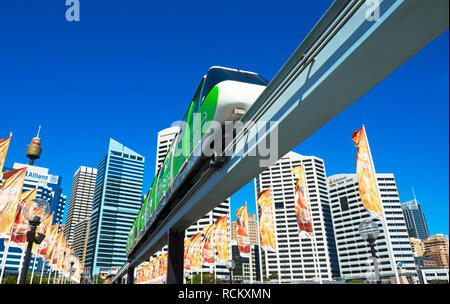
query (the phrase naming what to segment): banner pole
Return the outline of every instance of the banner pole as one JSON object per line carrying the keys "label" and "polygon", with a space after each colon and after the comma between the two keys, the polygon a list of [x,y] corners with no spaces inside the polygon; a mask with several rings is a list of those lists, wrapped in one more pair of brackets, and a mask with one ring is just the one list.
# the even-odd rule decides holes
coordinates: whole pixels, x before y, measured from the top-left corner
{"label": "banner pole", "polygon": [[[247,221],[246,225],[248,233],[249,247],[249,257],[250,275],[250,284],[253,284],[253,263],[252,258],[253,260],[252,251],[252,246],[250,238],[250,234],[248,222],[248,208],[246,208],[247,210]],[[245,201],[247,207],[247,200],[246,202]]]}
{"label": "banner pole", "polygon": [[380,205],[383,216],[383,220],[381,220],[382,224],[385,234],[386,240],[388,247],[388,251],[391,263],[392,263],[392,268],[395,275],[396,283],[400,284],[399,278],[395,261],[393,254],[394,254],[393,249],[391,244],[390,235],[387,224],[387,221],[381,196],[378,187],[378,182],[375,168],[368,140],[367,135],[364,124],[363,127],[366,142],[369,156],[371,162],[373,173],[375,180],[375,184],[377,192],[378,197],[380,202]]}
{"label": "banner pole", "polygon": [[39,284],[41,285],[42,283],[43,274],[45,266],[45,262],[46,262],[44,258],[42,260],[42,266],[41,271]]}
{"label": "banner pole", "polygon": [[[31,285],[33,283],[33,279],[35,270],[36,258],[37,254],[38,253],[34,254],[34,258],[33,263],[32,272],[30,282]],[[37,253],[39,250],[39,245],[37,248]]]}
{"label": "banner pole", "polygon": [[263,283],[263,274],[262,261],[261,242],[260,230],[259,215],[259,207],[257,202],[258,194],[256,190],[256,181],[255,183],[255,188],[256,198],[255,202],[256,210],[257,231],[258,240],[259,244],[259,255],[260,273],[260,283]]}
{"label": "banner pole", "polygon": [[19,272],[17,280],[17,284],[19,284],[20,279],[21,275],[21,271],[23,266],[23,264],[25,253],[25,248],[23,248],[21,247],[22,252],[21,253],[21,259],[19,265]]}

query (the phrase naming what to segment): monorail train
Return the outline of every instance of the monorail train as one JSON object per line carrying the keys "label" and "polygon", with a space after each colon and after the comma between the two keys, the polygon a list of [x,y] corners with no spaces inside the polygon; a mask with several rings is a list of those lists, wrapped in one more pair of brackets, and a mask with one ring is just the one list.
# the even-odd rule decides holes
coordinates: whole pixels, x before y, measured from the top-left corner
{"label": "monorail train", "polygon": [[[223,125],[226,121],[236,121],[240,119],[261,94],[268,82],[256,73],[228,68],[212,66],[202,78],[183,119],[179,133],[174,139],[165,159],[145,199],[129,234],[126,249],[128,255],[132,252],[136,245],[152,223],[159,212],[163,209],[159,206],[167,203],[167,197],[172,194],[174,183],[183,176],[187,176],[187,170],[192,171],[196,170],[191,166],[186,166],[199,142],[207,135],[194,136],[190,131],[199,126],[194,124],[194,114],[197,113],[201,119],[201,126],[213,120]],[[191,175],[188,179],[192,179]]]}

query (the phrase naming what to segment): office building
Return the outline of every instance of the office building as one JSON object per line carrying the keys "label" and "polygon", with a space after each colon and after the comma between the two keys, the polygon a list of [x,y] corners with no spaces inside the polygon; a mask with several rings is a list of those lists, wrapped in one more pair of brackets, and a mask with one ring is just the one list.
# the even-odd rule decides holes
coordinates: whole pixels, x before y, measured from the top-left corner
{"label": "office building", "polygon": [[419,269],[438,268],[436,262],[433,258],[419,257],[415,257],[416,268]]}
{"label": "office building", "polygon": [[90,270],[90,275],[94,275],[114,267],[121,267],[126,261],[126,245],[129,232],[140,209],[142,201],[142,188],[144,173],[144,157],[113,139],[110,139],[107,155],[101,160],[98,166],[89,231],[88,242],[86,250],[86,262],[85,267]]}
{"label": "office building", "polygon": [[[73,179],[66,222],[64,234],[70,246],[74,245],[74,237],[75,225],[91,215],[94,192],[97,173],[97,169],[84,166],[80,166],[75,173]],[[76,237],[80,239],[84,239],[86,235],[77,235]],[[77,231],[79,232],[84,230],[82,229]]]}
{"label": "office building", "polygon": [[411,200],[402,204],[402,208],[406,222],[408,231],[410,237],[417,238],[423,240],[427,240],[429,233],[424,214],[422,212],[419,204],[416,199]]}
{"label": "office building", "polygon": [[417,257],[423,257],[424,251],[425,253],[425,248],[424,244],[420,239],[414,238],[410,238],[410,240],[414,256]]}
{"label": "office building", "polygon": [[[231,241],[232,247],[232,258],[235,263],[235,268],[233,271],[233,282],[251,283],[252,282],[254,283],[259,282],[261,276],[260,269],[259,245],[256,245],[251,242],[251,248],[250,250],[252,259],[250,264],[250,257],[241,257],[239,250],[235,239]],[[251,281],[251,276],[253,277]]]}
{"label": "office building", "polygon": [[[271,189],[271,198],[273,207],[276,248],[277,252],[273,253],[262,252],[261,258],[263,277],[268,277],[272,274],[276,274],[280,282],[321,281],[330,281],[339,276],[339,266],[337,260],[331,214],[329,210],[324,160],[313,156],[303,156],[293,152],[289,152],[272,166],[258,176],[255,180],[255,196],[257,197],[260,192],[267,189]],[[315,238],[300,238],[294,207],[294,194],[296,182],[296,178],[290,170],[299,165],[304,165],[307,182],[307,191],[309,198],[314,234]]]}
{"label": "office building", "polygon": [[435,261],[438,268],[449,268],[449,241],[448,236],[441,234],[437,234],[430,236],[427,240],[423,242],[425,250],[424,249],[423,257],[433,258]]}
{"label": "office building", "polygon": [[419,272],[420,283],[425,284],[430,284],[434,281],[439,281],[449,283],[449,269],[433,268],[429,268],[427,269],[420,269]]}
{"label": "office building", "polygon": [[85,261],[86,251],[88,239],[90,222],[90,219],[91,218],[87,217],[73,225],[73,229],[72,248],[79,259],[80,262],[84,265]]}
{"label": "office building", "polygon": [[[369,212],[364,208],[359,195],[359,186],[356,174],[339,174],[328,177],[328,187],[338,256],[341,273],[341,278],[349,280],[353,279],[374,280],[374,275],[370,249],[365,240],[359,235],[359,226],[362,221],[370,217]],[[394,271],[400,262],[405,275],[413,282],[417,276],[413,254],[397,188],[395,179],[393,174],[377,174],[377,182],[382,204],[385,212],[389,236],[391,243],[388,247],[386,234],[380,222],[376,220],[380,228],[380,233],[375,243],[381,278],[389,281],[391,277],[395,277]],[[394,264],[391,263],[389,252],[393,255]]]}
{"label": "office building", "polygon": [[175,126],[176,127],[171,127],[158,132],[157,145],[156,156],[155,175],[156,175],[165,158],[172,143],[175,137],[178,133],[180,129],[179,127]]}

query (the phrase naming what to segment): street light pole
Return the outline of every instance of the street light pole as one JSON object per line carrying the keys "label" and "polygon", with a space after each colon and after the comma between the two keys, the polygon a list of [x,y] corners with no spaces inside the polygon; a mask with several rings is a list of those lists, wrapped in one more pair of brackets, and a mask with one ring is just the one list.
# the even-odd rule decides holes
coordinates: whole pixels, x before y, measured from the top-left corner
{"label": "street light pole", "polygon": [[228,263],[227,267],[230,272],[230,284],[233,284],[233,270],[234,270],[236,265],[234,261],[235,260],[229,260]]}
{"label": "street light pole", "polygon": [[45,235],[41,234],[36,235],[36,229],[40,223],[40,218],[39,216],[35,216],[32,220],[29,221],[30,227],[30,231],[27,232],[27,241],[28,243],[25,257],[21,272],[21,276],[20,279],[19,284],[26,284],[28,269],[31,256],[32,246],[33,248],[33,243],[40,244],[45,237]]}
{"label": "street light pole", "polygon": [[375,246],[375,242],[379,234],[379,228],[378,224],[368,219],[362,221],[359,227],[359,230],[361,237],[367,241],[371,251],[372,260],[373,260],[375,276],[377,284],[381,284],[380,271],[379,273],[378,261],[376,255]]}

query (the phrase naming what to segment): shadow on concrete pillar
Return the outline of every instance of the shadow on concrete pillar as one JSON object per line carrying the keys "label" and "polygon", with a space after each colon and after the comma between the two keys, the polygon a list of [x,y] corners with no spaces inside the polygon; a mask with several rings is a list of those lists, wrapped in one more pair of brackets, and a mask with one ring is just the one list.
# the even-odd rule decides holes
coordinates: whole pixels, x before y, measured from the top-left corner
{"label": "shadow on concrete pillar", "polygon": [[168,237],[168,259],[167,280],[167,284],[183,284],[184,270],[184,238],[185,234],[184,230],[180,232],[170,230]]}
{"label": "shadow on concrete pillar", "polygon": [[132,266],[130,265],[127,270],[127,284],[134,284],[134,268],[135,270],[134,266]]}

